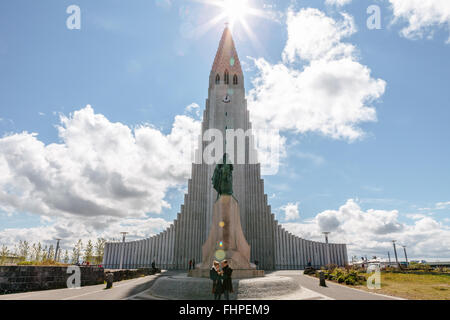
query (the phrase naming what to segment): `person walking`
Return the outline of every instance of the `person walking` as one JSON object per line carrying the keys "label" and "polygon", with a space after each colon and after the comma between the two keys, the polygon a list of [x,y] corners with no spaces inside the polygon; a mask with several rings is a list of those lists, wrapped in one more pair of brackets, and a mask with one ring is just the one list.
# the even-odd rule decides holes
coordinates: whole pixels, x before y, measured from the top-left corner
{"label": "person walking", "polygon": [[232,279],[232,275],[233,269],[228,265],[228,261],[224,260],[222,263],[222,271],[223,287],[223,291],[225,299],[225,300],[229,300],[229,295],[230,291],[232,294],[233,290]]}
{"label": "person walking", "polygon": [[214,260],[212,268],[210,270],[210,278],[213,282],[212,292],[214,296],[214,300],[220,300],[223,292],[222,277],[222,272],[220,271],[220,267],[219,262],[215,261]]}

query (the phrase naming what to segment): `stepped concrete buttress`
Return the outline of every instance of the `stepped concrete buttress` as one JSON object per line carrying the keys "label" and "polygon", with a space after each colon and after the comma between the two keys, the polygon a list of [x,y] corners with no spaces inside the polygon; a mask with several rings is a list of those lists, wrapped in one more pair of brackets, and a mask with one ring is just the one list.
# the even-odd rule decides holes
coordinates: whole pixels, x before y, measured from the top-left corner
{"label": "stepped concrete buttress", "polygon": [[233,278],[247,278],[264,276],[264,270],[256,270],[256,266],[250,263],[250,247],[244,235],[240,219],[240,211],[238,202],[232,195],[221,195],[219,199],[214,203],[212,222],[208,238],[202,247],[202,263],[197,265],[197,268],[189,272],[189,276],[196,277],[209,277],[209,271],[212,266],[213,261],[216,260],[220,262],[226,259],[233,270]]}

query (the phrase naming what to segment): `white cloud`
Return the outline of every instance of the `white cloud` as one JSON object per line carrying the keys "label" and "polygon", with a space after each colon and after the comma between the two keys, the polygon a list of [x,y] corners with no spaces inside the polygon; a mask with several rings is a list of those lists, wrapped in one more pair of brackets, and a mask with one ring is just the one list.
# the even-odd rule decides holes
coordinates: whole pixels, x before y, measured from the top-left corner
{"label": "white cloud", "polygon": [[6,245],[11,249],[22,240],[34,243],[40,242],[47,245],[54,244],[56,238],[61,238],[61,245],[63,249],[71,249],[78,239],[82,239],[85,244],[89,239],[94,240],[99,237],[111,240],[120,238],[120,232],[125,231],[129,232],[126,239],[131,240],[142,239],[153,235],[170,226],[171,223],[161,218],[147,218],[143,219],[129,218],[119,218],[105,217],[101,219],[94,217],[89,217],[81,219],[70,219],[58,217],[46,221],[39,226],[27,228],[8,228],[0,231],[0,245]]}
{"label": "white cloud", "polygon": [[288,203],[288,204],[280,208],[280,209],[284,211],[285,215],[285,220],[287,221],[291,221],[296,220],[300,218],[298,206],[299,206],[299,203]]}
{"label": "white cloud", "polygon": [[[389,0],[396,20],[406,20],[409,25],[401,30],[401,34],[405,37],[411,39],[420,39],[426,36],[431,38],[433,35],[433,27],[444,28],[450,31],[450,1],[446,0]],[[447,41],[450,44],[450,35]]]}
{"label": "white cloud", "polygon": [[9,119],[5,119],[0,117],[0,127],[2,127],[9,130],[10,129],[14,127],[15,125],[13,120]]}
{"label": "white cloud", "polygon": [[189,105],[188,105],[185,110],[188,115],[194,115],[198,118],[202,117],[201,116],[201,112],[200,107],[197,103],[193,103]]}
{"label": "white cloud", "polygon": [[395,210],[378,210],[370,209],[366,211],[362,210],[358,203],[351,199],[337,210],[327,210],[320,213],[312,219],[303,223],[290,223],[284,224],[287,230],[303,238],[323,241],[322,231],[331,231],[330,241],[337,243],[348,243],[349,256],[374,255],[383,256],[387,255],[387,251],[392,251],[392,240],[397,240],[400,245],[406,245],[411,258],[417,257],[430,258],[450,258],[450,228],[438,222],[429,216],[421,215],[408,215],[415,220],[413,224],[402,223],[399,219],[399,212]]}
{"label": "white cloud", "polygon": [[295,63],[297,58],[302,59],[307,61],[323,59],[330,60],[335,60],[341,57],[352,57],[355,47],[351,44],[342,42],[343,39],[352,35],[357,31],[353,18],[349,14],[342,13],[343,20],[337,21],[327,16],[322,12],[316,9],[303,9],[297,13],[289,11],[287,20],[288,30],[288,40],[283,52],[283,58],[284,62]]}
{"label": "white cloud", "polygon": [[450,202],[439,202],[437,203],[436,204],[436,209],[445,209],[449,207],[450,207]]}
{"label": "white cloud", "polygon": [[[371,78],[371,69],[357,62],[356,47],[341,41],[356,31],[352,16],[345,14],[339,22],[327,16],[319,10],[308,8],[297,12],[289,11],[287,20],[288,40],[282,55],[282,62],[273,65],[262,58],[253,60],[260,74],[253,80],[254,88],[248,94],[249,107],[255,128],[272,128],[277,130],[298,133],[316,132],[337,139],[343,139],[351,141],[362,138],[364,134],[359,125],[364,122],[376,121],[376,110],[370,104],[384,94],[386,84],[383,80]],[[298,67],[303,63],[303,68]]]}
{"label": "white cloud", "polygon": [[144,218],[147,213],[159,213],[170,205],[164,200],[168,189],[182,185],[190,175],[191,164],[200,129],[200,122],[184,115],[176,116],[170,133],[166,135],[149,125],[138,126],[133,129],[120,123],[113,123],[100,114],[95,114],[92,107],[88,106],[67,117],[61,116],[58,130],[61,143],[46,145],[38,139],[38,135],[25,132],[6,136],[0,139],[0,210],[10,213],[28,212],[53,217],[88,219],[94,217],[96,221],[113,217]]}
{"label": "white cloud", "polygon": [[424,218],[428,216],[427,215],[421,214],[407,214],[406,216],[411,219],[414,220],[419,220]]}
{"label": "white cloud", "polygon": [[325,0],[325,2],[327,5],[331,5],[342,6],[346,5],[352,2],[352,0]]}
{"label": "white cloud", "polygon": [[450,201],[446,202],[439,202],[434,205],[434,207],[426,207],[420,208],[417,210],[424,211],[443,210],[450,208]]}

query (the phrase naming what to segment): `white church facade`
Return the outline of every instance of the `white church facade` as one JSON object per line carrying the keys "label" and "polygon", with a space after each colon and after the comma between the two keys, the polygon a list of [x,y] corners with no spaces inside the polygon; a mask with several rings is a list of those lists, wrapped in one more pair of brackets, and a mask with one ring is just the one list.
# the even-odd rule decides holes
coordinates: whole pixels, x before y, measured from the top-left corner
{"label": "white church facade", "polygon": [[[325,243],[306,240],[287,232],[276,219],[268,202],[268,198],[264,191],[264,181],[261,177],[261,165],[249,162],[251,143],[246,143],[245,163],[234,165],[233,176],[233,194],[238,201],[240,209],[242,229],[250,247],[250,259],[252,263],[257,262],[259,269],[269,270],[292,269],[303,269],[309,265],[319,267],[332,263],[342,266],[348,263],[346,244]],[[113,269],[150,267],[153,261],[158,268],[183,270],[189,268],[189,261],[193,260],[197,263],[202,261],[202,246],[208,238],[213,212],[213,205],[217,198],[217,194],[212,185],[211,180],[215,165],[201,164],[192,164],[192,175],[188,183],[188,190],[179,214],[171,226],[161,233],[150,238],[137,241],[105,243],[103,267]],[[230,30],[226,28],[223,33],[210,75],[208,97],[203,115],[202,134],[209,129],[219,129],[225,137],[226,130],[233,129],[250,130],[251,126],[245,95],[244,78],[240,62]],[[198,146],[201,155],[206,146],[205,141]]]}

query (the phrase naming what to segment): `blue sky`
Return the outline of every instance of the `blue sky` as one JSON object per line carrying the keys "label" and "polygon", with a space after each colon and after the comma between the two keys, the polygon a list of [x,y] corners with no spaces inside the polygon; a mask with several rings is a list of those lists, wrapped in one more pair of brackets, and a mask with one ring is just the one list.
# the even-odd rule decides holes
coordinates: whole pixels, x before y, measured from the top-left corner
{"label": "blue sky", "polygon": [[[305,237],[320,238],[320,234],[304,233],[305,228],[321,213],[331,210],[336,212],[352,198],[363,213],[370,210],[397,211],[396,223],[412,227],[425,216],[436,222],[444,244],[449,242],[450,192],[450,129],[448,125],[450,116],[450,44],[446,43],[450,23],[427,25],[414,35],[406,36],[400,32],[409,25],[407,16],[395,16],[393,9],[394,1],[375,1],[381,9],[382,30],[368,30],[366,9],[373,1],[354,1],[344,6],[329,5],[322,1],[264,1],[250,0],[250,5],[272,15],[271,19],[248,16],[246,20],[256,36],[257,45],[239,24],[234,27],[233,34],[240,58],[245,67],[246,88],[248,92],[255,86],[251,83],[258,75],[258,69],[249,57],[261,58],[273,65],[282,62],[282,54],[289,37],[286,25],[287,11],[298,12],[305,8],[317,8],[326,16],[338,21],[342,19],[341,12],[345,12],[353,18],[357,30],[341,41],[355,45],[358,62],[370,69],[372,78],[385,80],[384,94],[368,103],[376,110],[377,120],[358,123],[365,136],[355,140],[333,138],[314,130],[300,133],[290,130],[283,133],[287,138],[286,155],[278,175],[265,177],[265,189],[278,220],[289,225],[292,230]],[[200,35],[196,28],[220,14],[221,8],[192,1],[86,1],[31,1],[19,0],[0,2],[0,134],[5,137],[24,132],[38,133],[37,139],[46,145],[63,142],[57,131],[61,114],[70,118],[70,114],[91,105],[96,114],[101,114],[111,123],[120,123],[131,128],[150,125],[164,134],[170,134],[176,116],[186,114],[185,107],[195,102],[203,110],[207,95],[208,77],[224,25],[222,21]],[[12,208],[4,203],[0,226],[6,243],[11,244],[28,229],[49,240],[55,236],[52,219],[67,218],[71,215],[45,214],[31,206]],[[159,212],[148,212],[147,216],[157,221],[150,231],[136,231],[136,237],[154,232],[167,225],[157,219],[174,220],[183,199],[183,184],[170,183],[164,198],[170,205]],[[81,9],[81,30],[69,30],[66,26],[66,7],[76,3]],[[352,254],[386,252],[385,245],[366,247],[354,245]],[[399,233],[383,235],[387,238],[400,237],[407,246],[416,246],[419,239]],[[290,202],[300,213],[290,221],[286,220],[286,207]],[[450,257],[447,246],[433,252],[433,257]],[[425,247],[413,253],[418,257],[428,257]],[[309,63],[301,59],[294,68],[301,70]],[[334,240],[339,241],[341,229],[336,229]],[[8,190],[8,182],[3,182],[2,190]],[[110,236],[109,230],[99,234]]]}

